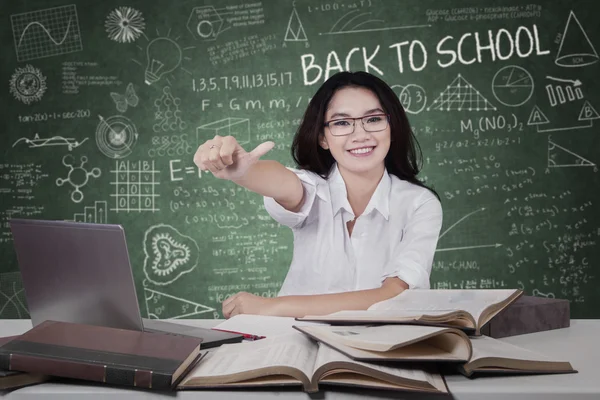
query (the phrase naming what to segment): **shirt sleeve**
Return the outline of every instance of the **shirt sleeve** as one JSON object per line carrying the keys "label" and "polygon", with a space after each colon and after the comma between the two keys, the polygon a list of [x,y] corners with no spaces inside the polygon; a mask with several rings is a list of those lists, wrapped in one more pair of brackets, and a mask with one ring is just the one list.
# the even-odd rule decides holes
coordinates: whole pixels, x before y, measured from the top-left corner
{"label": "shirt sleeve", "polygon": [[296,212],[289,211],[278,203],[273,198],[265,196],[264,199],[264,205],[266,210],[272,218],[281,224],[293,228],[298,228],[307,218],[313,206],[315,200],[317,188],[317,184],[314,178],[307,171],[288,168],[298,176],[302,184],[304,192],[304,197],[303,204],[300,210]]}
{"label": "shirt sleeve", "polygon": [[407,283],[410,289],[430,289],[430,275],[434,256],[442,224],[443,215],[441,204],[433,194],[417,207],[404,230],[402,239],[395,249],[392,258],[384,268],[382,282],[389,277],[397,277]]}

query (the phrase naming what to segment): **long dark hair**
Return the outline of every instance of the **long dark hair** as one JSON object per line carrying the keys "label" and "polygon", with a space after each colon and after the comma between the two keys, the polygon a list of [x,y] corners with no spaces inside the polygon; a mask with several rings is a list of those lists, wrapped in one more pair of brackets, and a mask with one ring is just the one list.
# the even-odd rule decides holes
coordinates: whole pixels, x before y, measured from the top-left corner
{"label": "long dark hair", "polygon": [[435,190],[427,186],[421,181],[417,177],[422,165],[422,154],[420,146],[412,130],[405,112],[396,94],[383,80],[366,72],[340,72],[333,75],[320,87],[310,101],[293,141],[291,151],[298,168],[308,170],[318,174],[324,178],[328,176],[335,161],[329,150],[324,149],[318,144],[323,131],[325,114],[330,101],[337,90],[348,86],[363,87],[373,92],[378,98],[384,110],[390,117],[390,125],[391,139],[390,148],[384,162],[387,171],[399,178],[430,190],[440,199]]}

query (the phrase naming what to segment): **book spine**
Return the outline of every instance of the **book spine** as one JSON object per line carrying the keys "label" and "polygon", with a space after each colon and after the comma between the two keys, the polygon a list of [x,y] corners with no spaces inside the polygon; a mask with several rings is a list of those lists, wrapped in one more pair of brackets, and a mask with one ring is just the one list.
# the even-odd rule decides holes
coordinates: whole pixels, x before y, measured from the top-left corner
{"label": "book spine", "polygon": [[7,370],[33,373],[98,382],[109,384],[131,386],[159,390],[171,390],[171,376],[164,373],[113,365],[43,357],[43,356],[12,354],[0,354],[0,366]]}

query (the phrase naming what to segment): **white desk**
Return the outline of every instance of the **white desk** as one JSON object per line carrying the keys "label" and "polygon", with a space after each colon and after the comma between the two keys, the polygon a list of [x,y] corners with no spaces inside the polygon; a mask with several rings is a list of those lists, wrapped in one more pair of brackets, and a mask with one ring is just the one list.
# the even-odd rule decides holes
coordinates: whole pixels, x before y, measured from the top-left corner
{"label": "white desk", "polygon": [[[600,359],[600,346],[597,341],[600,334],[600,320],[573,320],[569,328],[507,338],[503,339],[507,342],[562,359],[569,360],[579,373],[575,374],[477,378],[469,380],[461,375],[447,375],[446,380],[450,391],[456,400],[469,400],[508,399],[513,400],[528,399],[559,400],[600,399],[600,369],[597,364]],[[252,400],[275,399],[281,400],[314,398],[319,399],[438,399],[447,397],[371,390],[341,389],[324,388],[317,394],[309,395],[296,388],[277,390],[264,389],[249,391],[178,391],[171,393],[159,393],[142,390],[112,387],[99,384],[75,384],[45,383],[8,392],[0,392],[0,396],[9,399],[112,399],[143,399],[164,398],[190,399],[194,398],[227,400],[234,399],[247,399]],[[31,327],[30,320],[0,320],[0,336],[5,336],[21,334]],[[219,321],[211,320],[178,320],[176,322],[205,327],[213,326]]]}

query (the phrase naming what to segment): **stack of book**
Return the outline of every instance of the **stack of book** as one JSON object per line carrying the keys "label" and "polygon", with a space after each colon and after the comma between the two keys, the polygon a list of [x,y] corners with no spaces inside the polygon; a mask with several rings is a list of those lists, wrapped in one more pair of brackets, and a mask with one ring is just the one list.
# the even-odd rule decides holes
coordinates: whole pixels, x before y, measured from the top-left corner
{"label": "stack of book", "polygon": [[[233,330],[246,330],[253,334],[266,335],[267,339],[223,346],[213,351],[185,377],[179,385],[179,389],[217,388],[286,385],[301,385],[306,392],[318,391],[320,385],[339,385],[433,393],[448,393],[442,372],[455,371],[471,378],[480,374],[535,374],[576,372],[568,361],[553,359],[481,334],[481,328],[497,314],[522,295],[520,290],[407,290],[398,296],[374,305],[365,311],[344,311],[322,316],[307,316],[295,319],[292,332],[281,329],[281,324],[273,323],[278,318],[240,315],[216,327]],[[279,334],[269,335],[269,329]]]}
{"label": "stack of book", "polygon": [[[300,319],[238,315],[215,328],[242,331],[267,337],[263,339],[233,344],[225,344],[217,348],[201,351],[201,339],[158,333],[149,333],[70,323],[48,321],[17,337],[5,339],[0,345],[0,369],[12,377],[13,386],[41,382],[51,377],[62,377],[158,390],[186,390],[298,386],[307,392],[318,392],[321,386],[337,385],[431,393],[449,393],[443,375],[447,371],[456,371],[470,377],[480,374],[532,374],[576,372],[568,361],[557,360],[481,335],[481,328],[497,314],[523,294],[517,290],[407,290],[396,297],[376,304],[364,311],[345,311],[323,316],[306,316]],[[10,387],[10,381],[4,380],[6,387]],[[0,385],[6,377],[0,376]]]}

